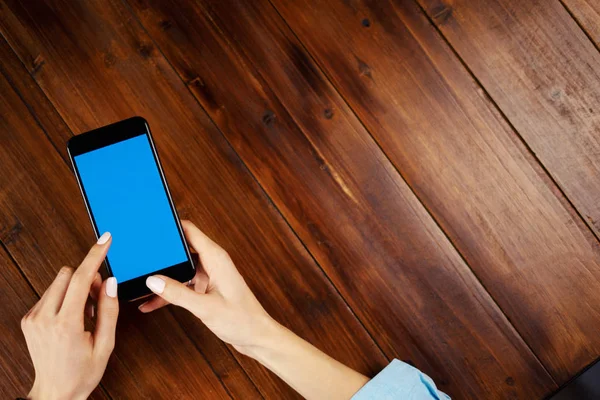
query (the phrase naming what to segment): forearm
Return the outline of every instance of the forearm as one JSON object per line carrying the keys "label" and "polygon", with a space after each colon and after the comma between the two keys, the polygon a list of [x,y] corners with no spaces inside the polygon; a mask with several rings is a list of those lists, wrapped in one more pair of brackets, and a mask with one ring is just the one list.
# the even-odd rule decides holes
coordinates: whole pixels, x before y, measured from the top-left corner
{"label": "forearm", "polygon": [[276,374],[305,398],[310,399],[349,399],[363,386],[368,382],[368,378],[328,356],[284,327],[274,321],[266,330],[259,343],[248,350],[246,354],[258,361]]}

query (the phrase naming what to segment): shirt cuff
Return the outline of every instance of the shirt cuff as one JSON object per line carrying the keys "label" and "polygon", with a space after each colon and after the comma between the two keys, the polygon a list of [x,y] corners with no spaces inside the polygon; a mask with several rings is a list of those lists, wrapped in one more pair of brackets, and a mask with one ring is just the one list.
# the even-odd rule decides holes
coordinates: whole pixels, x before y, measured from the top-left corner
{"label": "shirt cuff", "polygon": [[423,400],[427,399],[440,400],[447,400],[451,398],[444,393],[438,390],[431,378],[424,374],[419,370],[401,361],[395,359],[384,369],[357,392],[351,400],[392,399]]}

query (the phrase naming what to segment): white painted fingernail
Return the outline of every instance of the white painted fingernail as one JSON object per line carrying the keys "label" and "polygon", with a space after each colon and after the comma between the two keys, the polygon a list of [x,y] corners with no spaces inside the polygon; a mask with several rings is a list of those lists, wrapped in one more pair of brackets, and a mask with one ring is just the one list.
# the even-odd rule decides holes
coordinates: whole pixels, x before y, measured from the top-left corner
{"label": "white painted fingernail", "polygon": [[110,232],[105,232],[104,234],[100,236],[101,237],[97,240],[97,244],[101,245],[105,244],[109,240],[111,236]]}
{"label": "white painted fingernail", "polygon": [[109,297],[114,298],[117,296],[117,281],[115,277],[110,277],[107,279],[106,286],[106,293]]}
{"label": "white painted fingernail", "polygon": [[154,276],[151,276],[146,279],[146,283],[147,287],[151,289],[154,293],[161,294],[163,293],[165,286],[165,281],[159,278]]}

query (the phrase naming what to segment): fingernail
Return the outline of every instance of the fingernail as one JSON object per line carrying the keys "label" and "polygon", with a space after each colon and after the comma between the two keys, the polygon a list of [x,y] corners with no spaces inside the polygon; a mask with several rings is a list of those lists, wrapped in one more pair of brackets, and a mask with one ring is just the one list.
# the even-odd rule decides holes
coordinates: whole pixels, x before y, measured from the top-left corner
{"label": "fingernail", "polygon": [[110,232],[105,232],[105,233],[101,235],[99,239],[97,240],[97,244],[101,245],[105,244],[109,240],[111,236]]}
{"label": "fingernail", "polygon": [[151,276],[146,279],[146,283],[147,287],[151,289],[154,293],[160,294],[164,291],[165,285],[165,281],[159,278],[154,276]]}
{"label": "fingernail", "polygon": [[106,286],[106,293],[109,297],[114,298],[117,296],[117,281],[115,277],[110,277],[107,279]]}
{"label": "fingernail", "polygon": [[138,306],[138,308],[140,311],[144,311],[141,309],[149,302],[147,301],[143,303]]}

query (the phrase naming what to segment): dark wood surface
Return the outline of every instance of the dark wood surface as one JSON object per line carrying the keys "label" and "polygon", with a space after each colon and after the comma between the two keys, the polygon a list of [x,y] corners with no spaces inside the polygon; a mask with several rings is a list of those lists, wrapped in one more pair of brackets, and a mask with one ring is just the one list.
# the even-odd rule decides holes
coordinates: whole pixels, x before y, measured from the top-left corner
{"label": "dark wood surface", "polygon": [[[2,304],[0,311],[0,356],[2,360],[2,368],[0,368],[0,396],[7,399],[14,398],[18,394],[26,394],[30,390],[33,379],[33,367],[29,358],[26,344],[22,336],[20,328],[20,321],[23,316],[36,302],[39,298],[23,277],[14,261],[6,250],[4,246],[0,246],[0,300]],[[99,387],[91,394],[90,399],[111,399],[105,393],[103,387]],[[0,86],[3,90],[7,89],[1,83]]]}
{"label": "dark wood surface", "polygon": [[[595,328],[600,324],[598,280],[600,269],[598,242],[513,130],[414,3],[360,2],[342,3],[330,2],[326,8],[316,6],[316,1],[276,3],[281,13],[321,64],[334,83],[444,230],[518,331],[555,378],[561,382],[595,359],[600,351],[600,339]],[[571,143],[565,134],[560,146],[553,146],[554,136],[544,144],[561,153]],[[460,37],[481,40],[480,32],[464,32]],[[526,116],[532,124],[542,119],[536,111]],[[465,21],[474,21],[483,11],[465,16]],[[498,57],[498,47],[489,43],[490,53]],[[358,29],[363,18],[369,18],[370,26]],[[321,35],[309,34],[318,23],[321,28]],[[502,75],[495,78],[496,85],[510,80]],[[464,2],[465,8],[483,2]],[[518,101],[513,96],[508,99],[513,105]],[[564,80],[574,77],[565,71]],[[581,176],[583,182],[593,178]],[[480,21],[477,26],[489,26]]]}
{"label": "dark wood surface", "polygon": [[[420,0],[423,7],[518,133],[596,235],[600,232],[600,208],[598,202],[600,194],[600,144],[598,140],[600,129],[600,54],[559,2],[506,0],[456,1],[446,5],[436,0]],[[590,250],[597,253],[597,241],[592,237],[589,248],[582,237],[588,230],[571,223],[566,213],[554,207],[546,221],[556,227],[551,235],[528,235],[527,240],[520,239],[519,249],[538,243],[550,246],[555,263],[546,266],[547,275],[538,273],[538,269],[523,274],[529,286],[534,281],[551,289],[546,296],[556,299],[550,302],[542,297],[531,303],[534,312],[551,316],[547,324],[554,324],[562,329],[546,330],[542,339],[537,331],[531,330],[527,313],[517,312],[525,319],[523,325],[515,318],[515,325],[534,349],[539,346],[537,353],[552,373],[562,382],[599,356],[600,339],[595,328],[600,321],[596,305],[600,299],[600,293],[597,289],[600,267],[598,256],[591,256]],[[568,352],[562,349],[567,337],[571,346]],[[571,274],[589,278],[574,280],[567,277]],[[546,254],[540,254],[540,261],[547,265]],[[576,290],[586,301],[582,303],[579,296],[571,295]],[[542,209],[539,200],[535,200],[539,213]],[[565,278],[570,285],[563,285]]]}
{"label": "dark wood surface", "polygon": [[[20,317],[40,296],[63,264],[76,266],[94,237],[67,158],[65,143],[72,135],[134,115],[143,115],[151,125],[178,210],[226,248],[266,309],[279,321],[332,356],[372,377],[394,357],[412,362],[454,398],[542,398],[600,356],[600,284],[598,173],[599,96],[598,9],[594,1],[452,0],[346,1],[122,0],[82,1],[0,1],[0,248],[0,394],[7,398],[24,395],[34,376],[19,325]],[[296,394],[266,369],[222,343],[186,312],[171,308],[143,316],[133,304],[122,307],[115,351],[95,398],[296,398]]]}
{"label": "dark wood surface", "polygon": [[563,0],[562,3],[572,15],[583,30],[594,42],[596,46],[600,46],[600,3],[594,0]]}
{"label": "dark wood surface", "polygon": [[[190,5],[173,12],[176,5],[165,1],[146,2],[137,1],[131,7],[185,82],[191,82],[192,91],[244,160],[265,189],[388,356],[409,359],[426,370],[448,391],[473,395],[487,390],[476,382],[484,382],[496,390],[511,389],[505,382],[511,374],[532,376],[540,382],[524,386],[519,383],[514,390],[524,395],[538,396],[548,382],[547,376],[500,315],[448,241],[443,237],[367,132],[313,63],[273,8],[267,3],[226,2],[218,1]],[[467,348],[471,358],[505,350],[505,354],[483,368],[464,362],[456,370],[445,367],[450,360],[459,360],[458,354],[449,355],[459,348],[462,357]],[[414,318],[415,310],[428,309],[421,319]],[[464,315],[456,315],[456,309],[469,310]],[[417,352],[405,345],[410,342],[421,351]],[[431,329],[428,320],[433,322],[437,329]],[[448,349],[443,343],[456,343]]]}

